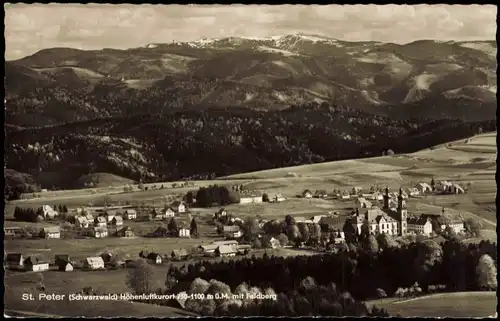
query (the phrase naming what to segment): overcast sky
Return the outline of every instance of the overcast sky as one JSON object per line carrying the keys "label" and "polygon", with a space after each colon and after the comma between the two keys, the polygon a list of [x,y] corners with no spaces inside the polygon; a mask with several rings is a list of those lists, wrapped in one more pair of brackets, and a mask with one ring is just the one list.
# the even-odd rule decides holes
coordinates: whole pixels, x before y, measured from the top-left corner
{"label": "overcast sky", "polygon": [[122,49],[140,46],[155,42],[190,41],[205,38],[232,36],[261,37],[299,32],[322,35],[349,41],[370,40],[388,42],[405,43],[421,39],[454,40],[494,40],[496,33],[496,5],[420,5],[416,6],[396,5],[354,5],[350,6],[334,5],[325,6],[285,5],[274,6],[254,5],[139,5],[19,4],[5,4],[5,24],[6,60],[16,59],[32,54],[41,49],[55,47],[69,47],[81,49],[117,48]]}

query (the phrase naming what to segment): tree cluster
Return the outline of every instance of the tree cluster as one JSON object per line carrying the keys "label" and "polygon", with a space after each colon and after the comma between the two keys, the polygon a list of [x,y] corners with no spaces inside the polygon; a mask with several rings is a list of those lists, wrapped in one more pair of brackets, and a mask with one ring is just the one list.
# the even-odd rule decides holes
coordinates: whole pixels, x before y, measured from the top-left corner
{"label": "tree cluster", "polygon": [[216,185],[212,185],[207,187],[202,187],[197,191],[196,196],[196,202],[197,206],[203,207],[222,206],[240,202],[238,193],[231,190],[224,186]]}
{"label": "tree cluster", "polygon": [[256,287],[272,287],[276,292],[287,293],[297,288],[299,280],[314,274],[318,285],[336,284],[339,290],[349,292],[358,300],[365,300],[379,297],[380,288],[389,296],[393,296],[399,288],[411,288],[417,281],[423,292],[428,292],[430,286],[441,284],[445,285],[447,291],[472,291],[496,286],[496,267],[497,249],[496,245],[484,241],[478,244],[471,244],[467,246],[455,241],[447,241],[441,245],[431,241],[416,242],[398,247],[388,247],[382,251],[374,252],[360,248],[355,251],[341,251],[318,256],[281,258],[281,257],[246,258],[238,261],[218,262],[199,262],[184,270],[174,267],[171,272],[179,282],[191,282],[197,278],[220,280],[233,288],[244,282]]}

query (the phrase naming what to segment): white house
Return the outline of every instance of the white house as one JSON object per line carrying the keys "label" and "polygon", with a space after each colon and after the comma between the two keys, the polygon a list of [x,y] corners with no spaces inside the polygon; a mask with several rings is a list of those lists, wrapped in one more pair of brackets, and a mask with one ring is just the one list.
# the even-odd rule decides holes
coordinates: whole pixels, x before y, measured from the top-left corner
{"label": "white house", "polygon": [[84,260],[83,265],[85,268],[92,269],[104,269],[105,265],[104,261],[102,257],[89,257]]}
{"label": "white house", "polygon": [[168,208],[164,210],[164,217],[166,218],[170,218],[175,217],[175,211],[172,207],[168,207]]}
{"label": "white house", "polygon": [[262,196],[249,196],[247,197],[240,197],[240,204],[245,204],[258,203],[263,203]]}
{"label": "white house", "polygon": [[276,194],[275,194],[272,200],[274,202],[281,202],[287,200],[281,195],[283,194],[278,193]]}
{"label": "white house", "polygon": [[59,239],[61,236],[60,227],[58,226],[55,226],[51,227],[46,227],[41,230],[40,235],[41,237],[49,239]]}
{"label": "white house", "polygon": [[358,186],[357,187],[353,187],[351,193],[353,195],[360,195],[358,194],[362,193],[363,188]]}
{"label": "white house", "polygon": [[349,193],[345,191],[343,192],[342,192],[340,196],[341,200],[349,200],[351,196],[350,193]]}
{"label": "white house", "polygon": [[269,242],[269,247],[273,249],[277,248],[281,246],[280,242],[276,238],[272,237]]}
{"label": "white house", "polygon": [[152,263],[153,264],[161,264],[163,262],[163,258],[159,254],[155,253],[149,253],[147,257],[148,262]]}
{"label": "white house", "polygon": [[97,238],[103,238],[108,236],[108,231],[107,227],[103,226],[105,227],[95,227],[90,230],[90,236]]}
{"label": "white house", "polygon": [[453,219],[455,220],[452,220],[446,225],[452,228],[454,232],[458,234],[464,232],[465,230],[464,223],[463,221],[458,219]]}
{"label": "white house", "polygon": [[84,216],[76,216],[75,221],[75,226],[79,227],[80,228],[88,228],[90,224],[86,217]]}
{"label": "white house", "polygon": [[235,256],[237,252],[238,252],[236,247],[227,245],[221,245],[215,250],[215,254],[221,257],[228,257]]}
{"label": "white house", "polygon": [[419,189],[415,188],[409,188],[408,191],[408,195],[411,196],[418,196],[420,193]]}
{"label": "white house", "polygon": [[189,238],[190,236],[190,230],[186,228],[180,228],[178,234],[179,237],[185,238]]}
{"label": "white house", "polygon": [[137,214],[136,210],[132,209],[127,209],[124,213],[124,218],[128,220],[132,220],[137,219]]}
{"label": "white house", "polygon": [[439,181],[436,186],[439,191],[445,192],[452,188],[453,184],[451,182],[445,181]]}
{"label": "white house", "polygon": [[307,198],[309,199],[313,197],[313,193],[309,190],[304,190],[302,194],[303,198]]}
{"label": "white house", "polygon": [[185,204],[184,204],[181,202],[174,202],[172,205],[172,207],[176,210],[177,210],[178,213],[184,213],[186,212],[186,208]]}
{"label": "white house", "polygon": [[200,245],[199,248],[205,253],[214,253],[215,251],[219,246],[220,245],[214,244],[209,244],[207,245]]}
{"label": "white house", "polygon": [[107,221],[106,217],[102,216],[99,216],[95,218],[95,223],[93,224],[97,227],[106,227],[107,225]]}
{"label": "white house", "polygon": [[430,236],[433,230],[432,224],[430,219],[426,217],[422,216],[420,217],[412,217],[407,220],[407,230],[416,234],[422,234],[420,235]]}
{"label": "white house", "polygon": [[432,187],[428,184],[424,182],[420,183],[418,183],[415,187],[421,194],[430,193],[432,192]]}
{"label": "white house", "polygon": [[35,257],[28,257],[24,262],[24,266],[27,271],[45,271],[49,270],[49,263],[41,260]]}
{"label": "white house", "polygon": [[47,205],[43,205],[42,207],[43,213],[43,217],[46,219],[52,219],[59,215],[58,212],[53,209],[52,208],[51,206]]}
{"label": "white house", "polygon": [[114,216],[111,222],[111,225],[116,226],[116,227],[123,226],[123,218],[120,216],[116,215],[115,218]]}

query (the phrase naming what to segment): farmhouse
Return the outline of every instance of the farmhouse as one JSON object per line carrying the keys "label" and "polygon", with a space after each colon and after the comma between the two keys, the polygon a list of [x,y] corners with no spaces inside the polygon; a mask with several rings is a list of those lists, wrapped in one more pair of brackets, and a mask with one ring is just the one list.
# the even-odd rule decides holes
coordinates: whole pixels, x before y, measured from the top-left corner
{"label": "farmhouse", "polygon": [[238,223],[242,223],[244,222],[241,218],[235,217],[231,217],[229,220],[230,222],[234,224]]}
{"label": "farmhouse", "polygon": [[113,226],[123,226],[123,218],[121,216],[117,215],[112,219],[111,224]]}
{"label": "farmhouse", "polygon": [[432,188],[430,185],[424,182],[420,182],[422,183],[418,183],[415,187],[421,194],[430,193],[431,193],[433,189]]}
{"label": "farmhouse", "polygon": [[304,190],[302,193],[302,197],[305,198],[312,198],[313,196],[312,192],[309,190]]}
{"label": "farmhouse", "polygon": [[341,193],[340,198],[342,200],[349,200],[351,196],[349,192],[345,191]]}
{"label": "farmhouse", "polygon": [[119,237],[124,237],[128,238],[135,237],[135,235],[133,231],[130,226],[125,226],[116,232],[116,236]]}
{"label": "farmhouse", "polygon": [[153,264],[162,264],[163,260],[163,258],[157,253],[149,253],[149,255],[147,257],[148,262],[152,263]]}
{"label": "farmhouse", "polygon": [[217,248],[220,245],[210,244],[208,245],[200,245],[199,248],[201,250],[205,253],[214,253]]}
{"label": "farmhouse", "polygon": [[75,226],[81,228],[88,228],[89,226],[89,222],[85,216],[76,216],[75,219]]}
{"label": "farmhouse", "polygon": [[164,216],[163,214],[164,218],[163,219],[175,217],[175,212],[174,208],[170,207],[169,207],[164,210]]}
{"label": "farmhouse", "polygon": [[99,216],[95,218],[94,225],[97,227],[105,227],[107,226],[107,222],[106,217],[102,216]]}
{"label": "farmhouse", "polygon": [[113,211],[110,210],[106,211],[103,215],[106,219],[108,223],[111,223],[113,219],[117,214],[116,211]]}
{"label": "farmhouse", "polygon": [[4,235],[7,236],[15,236],[19,235],[23,233],[23,229],[20,227],[4,227]]}
{"label": "farmhouse", "polygon": [[59,215],[58,212],[53,209],[52,208],[51,206],[47,205],[43,205],[42,207],[43,215],[44,219],[52,219]]}
{"label": "farmhouse", "polygon": [[370,208],[372,207],[372,203],[364,198],[362,197],[358,197],[355,201],[355,208]]}
{"label": "farmhouse", "polygon": [[60,228],[59,226],[56,226],[52,227],[47,227],[43,228],[40,232],[40,237],[48,239],[58,239],[61,237]]}
{"label": "farmhouse", "polygon": [[273,249],[277,248],[281,246],[280,242],[276,238],[272,237],[269,242],[269,247]]}
{"label": "farmhouse", "polygon": [[419,216],[421,217],[410,217],[408,220],[408,231],[412,232],[416,234],[420,234],[428,236],[430,236],[433,230],[432,224],[430,219],[424,216]]}
{"label": "farmhouse", "polygon": [[363,190],[362,187],[356,186],[357,187],[353,187],[351,193],[353,195],[359,195],[362,191]]}
{"label": "farmhouse", "polygon": [[22,268],[24,264],[24,259],[22,254],[20,253],[8,253],[5,258],[5,264],[7,268],[15,269],[20,268]]}
{"label": "farmhouse", "polygon": [[172,206],[178,213],[185,213],[186,211],[186,206],[181,202],[177,201],[173,203]]}
{"label": "farmhouse", "polygon": [[219,209],[215,214],[215,218],[223,217],[227,216],[227,211],[223,208]]}
{"label": "farmhouse", "polygon": [[187,228],[180,228],[178,231],[178,237],[185,238],[189,238],[190,236],[190,230]]}
{"label": "farmhouse", "polygon": [[235,247],[227,245],[221,245],[215,250],[215,254],[218,256],[222,257],[226,257],[235,256],[238,251]]}
{"label": "farmhouse", "polygon": [[245,204],[258,203],[262,203],[263,201],[262,196],[247,196],[243,197],[240,197],[240,204]]}
{"label": "farmhouse", "polygon": [[421,193],[420,192],[417,188],[408,188],[407,190],[407,194],[410,196],[417,196]]}
{"label": "farmhouse", "polygon": [[73,265],[71,264],[70,257],[69,255],[55,255],[55,264],[59,271],[73,271],[74,269]]}
{"label": "farmhouse", "polygon": [[382,194],[379,192],[373,192],[375,193],[371,194],[370,199],[373,201],[383,201],[383,194]]}
{"label": "farmhouse", "polygon": [[123,217],[127,220],[133,220],[137,219],[137,214],[136,210],[132,209],[128,209],[124,212],[124,216]]}
{"label": "farmhouse", "polygon": [[89,225],[92,225],[94,222],[94,218],[92,214],[88,212],[85,215],[85,216],[89,223]]}
{"label": "farmhouse", "polygon": [[456,218],[452,218],[446,219],[442,217],[439,217],[438,220],[441,226],[441,230],[445,230],[449,226],[456,234],[464,232],[465,229],[463,220]]}
{"label": "farmhouse", "polygon": [[105,264],[103,259],[101,258],[103,257],[88,257],[84,260],[83,265],[83,267],[88,269],[92,269],[94,270],[99,269],[103,269],[105,268]]}
{"label": "farmhouse", "polygon": [[105,227],[100,226],[102,227],[92,227],[94,228],[90,229],[89,234],[91,237],[99,238],[103,238],[108,236],[108,231],[107,227],[103,226]]}
{"label": "farmhouse", "polygon": [[187,258],[188,254],[189,255],[187,251],[184,249],[174,249],[171,254],[171,257],[174,259],[181,260]]}
{"label": "farmhouse", "polygon": [[314,198],[327,198],[328,196],[328,194],[326,190],[316,190],[314,194]]}
{"label": "farmhouse", "polygon": [[278,193],[274,195],[272,199],[273,202],[281,202],[286,200],[282,195],[281,193]]}
{"label": "farmhouse", "polygon": [[37,257],[36,257],[31,256],[24,260],[24,266],[27,272],[28,271],[45,271],[49,270],[49,263],[44,261]]}

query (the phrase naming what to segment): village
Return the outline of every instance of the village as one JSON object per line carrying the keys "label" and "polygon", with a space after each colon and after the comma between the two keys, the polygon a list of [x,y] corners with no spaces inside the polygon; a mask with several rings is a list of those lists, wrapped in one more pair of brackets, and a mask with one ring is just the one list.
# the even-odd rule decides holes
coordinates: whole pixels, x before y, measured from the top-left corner
{"label": "village", "polygon": [[[162,207],[107,206],[103,207],[80,207],[68,210],[65,205],[52,206],[44,205],[37,210],[16,208],[14,216],[17,221],[49,222],[54,225],[37,229],[14,226],[4,228],[5,240],[28,239],[102,239],[115,238],[136,240],[139,245],[144,239],[172,238],[201,240],[199,245],[186,248],[180,246],[166,254],[145,249],[133,256],[121,257],[105,252],[76,261],[71,258],[77,253],[65,253],[55,254],[52,260],[34,255],[4,250],[5,267],[11,270],[39,272],[50,270],[56,270],[69,272],[78,269],[86,271],[125,268],[133,268],[136,260],[141,258],[154,265],[197,260],[210,260],[216,258],[243,257],[282,248],[295,250],[299,256],[305,250],[315,253],[334,252],[342,249],[349,250],[350,238],[364,233],[389,236],[396,240],[411,237],[419,239],[434,238],[444,235],[463,235],[467,232],[464,217],[446,215],[446,209],[442,208],[441,213],[409,213],[407,204],[420,197],[435,194],[462,194],[466,192],[465,188],[457,184],[445,181],[435,183],[433,178],[430,183],[421,182],[413,187],[391,191],[387,188],[373,186],[365,191],[361,186],[342,191],[336,189],[329,193],[325,190],[305,190],[295,197],[306,200],[321,199],[342,204],[343,210],[310,216],[286,215],[280,219],[265,219],[259,215],[243,217],[235,216],[222,206],[212,214],[203,216],[196,212],[196,200],[192,194]],[[240,186],[231,186],[231,190],[240,192],[239,204],[229,206],[252,206],[246,204],[288,202],[280,193],[269,196],[261,191],[246,191]],[[149,225],[149,229],[142,229],[143,225]]]}

